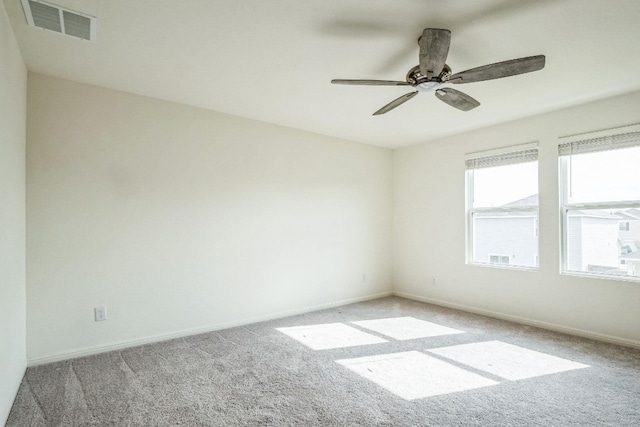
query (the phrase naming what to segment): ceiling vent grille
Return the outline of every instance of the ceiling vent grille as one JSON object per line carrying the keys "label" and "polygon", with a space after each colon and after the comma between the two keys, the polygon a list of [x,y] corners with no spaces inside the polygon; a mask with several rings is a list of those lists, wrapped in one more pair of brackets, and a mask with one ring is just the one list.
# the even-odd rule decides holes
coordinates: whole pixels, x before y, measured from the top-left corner
{"label": "ceiling vent grille", "polygon": [[21,0],[25,13],[26,18],[29,25],[90,41],[95,41],[96,29],[96,18],[89,15],[69,10],[56,5],[38,0]]}

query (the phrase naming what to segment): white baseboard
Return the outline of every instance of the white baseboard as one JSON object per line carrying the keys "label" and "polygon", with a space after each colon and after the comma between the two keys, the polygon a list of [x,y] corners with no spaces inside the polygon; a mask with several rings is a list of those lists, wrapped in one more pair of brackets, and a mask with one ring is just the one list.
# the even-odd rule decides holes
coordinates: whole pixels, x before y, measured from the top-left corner
{"label": "white baseboard", "polygon": [[624,346],[640,349],[640,341],[633,340],[570,327],[523,317],[510,315],[502,313],[478,308],[449,302],[403,292],[393,292],[393,295],[404,298],[436,305],[485,316],[527,325],[562,333]]}
{"label": "white baseboard", "polygon": [[393,293],[390,291],[371,295],[336,301],[310,306],[264,315],[224,322],[203,327],[176,331],[169,333],[143,337],[131,340],[126,340],[100,345],[74,349],[45,356],[32,358],[27,358],[27,366],[29,367],[66,360],[112,351],[128,348],[151,343],[204,333],[271,320],[307,313],[380,298],[391,296]]}

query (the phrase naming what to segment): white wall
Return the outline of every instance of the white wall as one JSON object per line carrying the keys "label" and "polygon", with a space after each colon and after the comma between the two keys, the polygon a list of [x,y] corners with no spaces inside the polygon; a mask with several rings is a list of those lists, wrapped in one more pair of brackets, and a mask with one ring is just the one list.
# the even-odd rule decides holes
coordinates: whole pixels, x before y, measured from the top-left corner
{"label": "white wall", "polygon": [[4,425],[26,367],[25,284],[25,160],[26,94],[27,72],[5,11],[4,3],[0,2],[0,425]]}
{"label": "white wall", "polygon": [[[557,137],[639,123],[640,92],[550,113],[394,151],[394,285],[397,292],[402,295],[501,316],[508,316],[629,344],[640,346],[640,283],[560,275],[559,254],[558,170],[557,153]],[[465,265],[465,198],[464,157],[466,153],[525,143],[534,141],[540,142],[539,178],[540,196],[540,270],[531,272]],[[437,277],[436,286],[432,286],[432,277]]]}
{"label": "white wall", "polygon": [[[391,291],[391,151],[181,105],[29,73],[28,100],[27,187],[27,326],[27,358],[34,364],[163,337],[234,324],[370,296]],[[107,305],[109,321],[94,323],[93,307]]]}

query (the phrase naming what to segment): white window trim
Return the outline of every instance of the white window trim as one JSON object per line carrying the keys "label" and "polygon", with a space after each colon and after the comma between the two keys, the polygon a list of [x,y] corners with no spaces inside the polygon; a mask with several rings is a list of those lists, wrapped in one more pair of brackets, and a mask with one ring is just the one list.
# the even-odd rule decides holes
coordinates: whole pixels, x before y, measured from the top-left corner
{"label": "white window trim", "polygon": [[[528,214],[528,216],[535,216],[539,218],[539,206],[527,207],[514,207],[510,208],[498,207],[481,207],[473,208],[474,181],[473,179],[474,169],[467,166],[471,160],[483,158],[533,150],[538,150],[539,146],[538,142],[531,142],[529,143],[495,149],[469,153],[465,154],[465,161],[467,165],[465,172],[465,192],[466,196],[465,205],[466,220],[465,223],[466,263],[467,265],[528,271],[539,271],[539,264],[537,261],[536,266],[521,266],[510,264],[497,264],[488,262],[476,261],[473,258],[473,215],[476,213],[513,213]],[[537,251],[539,255],[539,240]]]}
{"label": "white window trim", "polygon": [[[560,254],[561,258],[559,263],[561,275],[602,279],[618,281],[640,282],[640,277],[630,276],[619,276],[602,273],[568,270],[567,265],[567,214],[569,210],[608,209],[621,209],[633,208],[640,209],[640,200],[579,203],[569,203],[567,188],[569,181],[569,164],[570,155],[558,155],[559,169],[559,193],[560,237]],[[640,132],[640,124],[633,125],[562,137],[559,138],[559,150],[562,145],[569,143],[610,136],[635,132]]]}

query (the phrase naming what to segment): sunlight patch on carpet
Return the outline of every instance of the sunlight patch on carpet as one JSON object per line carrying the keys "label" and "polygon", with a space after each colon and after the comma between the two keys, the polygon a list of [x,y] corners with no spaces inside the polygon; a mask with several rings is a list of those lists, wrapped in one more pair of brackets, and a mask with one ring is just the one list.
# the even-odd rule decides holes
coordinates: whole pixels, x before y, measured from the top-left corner
{"label": "sunlight patch on carpet", "polygon": [[498,383],[417,351],[409,351],[398,353],[371,356],[359,358],[338,360],[336,362],[404,399],[411,400],[484,387],[494,385]]}
{"label": "sunlight patch on carpet", "polygon": [[428,350],[430,352],[438,355],[509,380],[517,380],[562,372],[576,369],[585,368],[590,366],[569,360],[498,341],[483,342],[459,345]]}
{"label": "sunlight patch on carpet", "polygon": [[434,323],[410,317],[398,317],[396,318],[390,318],[350,322],[356,325],[399,340],[405,340],[454,334],[464,333],[465,332]]}
{"label": "sunlight patch on carpet", "polygon": [[321,350],[384,343],[388,341],[386,340],[341,323],[333,323],[331,324],[324,324],[277,328],[276,329],[281,332],[298,341],[314,350]]}

